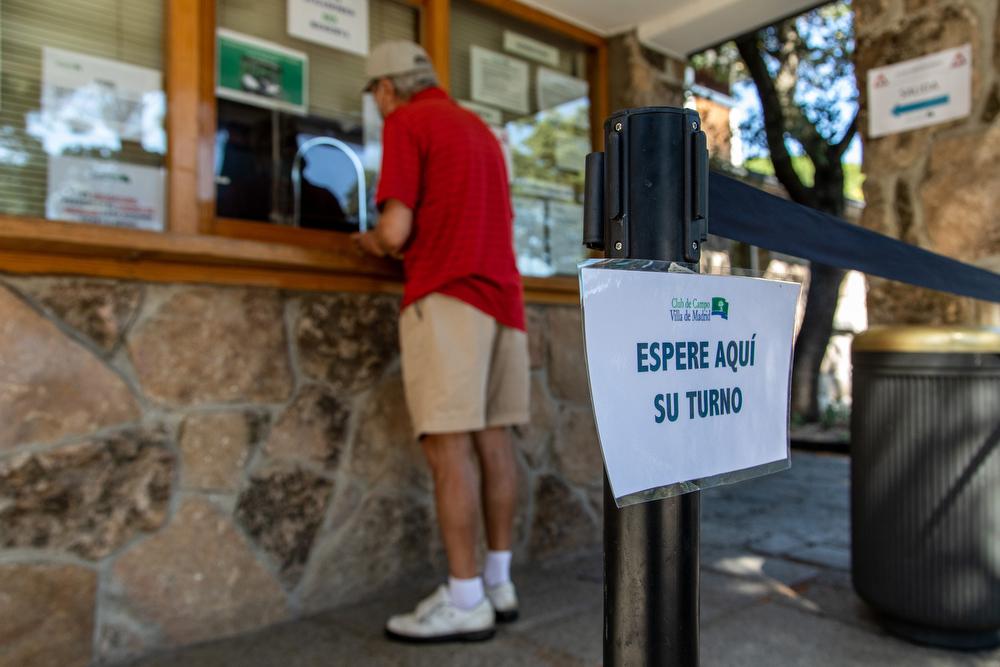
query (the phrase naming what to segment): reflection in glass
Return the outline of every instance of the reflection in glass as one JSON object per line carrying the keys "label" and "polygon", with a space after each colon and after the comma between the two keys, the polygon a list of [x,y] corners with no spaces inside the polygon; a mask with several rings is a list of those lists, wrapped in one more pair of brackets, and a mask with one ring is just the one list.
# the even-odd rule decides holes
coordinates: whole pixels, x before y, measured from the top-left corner
{"label": "reflection in glass", "polygon": [[[450,63],[451,96],[493,128],[509,161],[516,255],[520,272],[528,276],[574,275],[578,261],[586,256],[581,243],[584,159],[591,147],[587,48],[569,37],[515,17],[474,0],[451,0]],[[535,51],[509,47],[514,42],[540,44]],[[526,100],[528,113],[514,110],[523,108]]]}
{"label": "reflection in glass", "polygon": [[582,226],[583,169],[584,159],[590,148],[589,98],[583,97],[508,123],[505,129],[509,140],[513,171],[512,190],[515,215],[515,240],[519,269],[524,275],[547,276],[558,274],[572,275],[584,254],[580,239]]}
{"label": "reflection in glass", "polygon": [[31,2],[8,1],[0,4],[0,43],[4,52],[0,65],[0,214],[26,216],[152,230],[163,229],[166,135],[164,124],[166,101],[162,85],[161,63],[162,1],[138,0],[125,4],[108,0],[77,2],[35,0]]}

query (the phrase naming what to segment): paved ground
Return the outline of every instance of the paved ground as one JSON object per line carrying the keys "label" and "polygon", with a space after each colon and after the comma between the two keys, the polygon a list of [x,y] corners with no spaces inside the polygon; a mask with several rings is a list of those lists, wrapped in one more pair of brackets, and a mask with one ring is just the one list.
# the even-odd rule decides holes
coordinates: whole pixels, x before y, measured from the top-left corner
{"label": "paved ground", "polygon": [[[829,665],[983,666],[1000,664],[1000,652],[960,653],[915,646],[889,637],[881,630],[851,589],[849,575],[848,472],[845,457],[796,453],[792,471],[703,493],[701,628],[702,665],[770,667]],[[403,590],[370,602],[242,637],[148,658],[133,667],[210,667],[236,665],[241,667],[386,666],[595,666],[601,664],[602,595],[600,554],[517,573],[524,617],[487,643],[461,646],[412,647],[388,643],[380,634],[385,617],[416,600],[428,587]]]}

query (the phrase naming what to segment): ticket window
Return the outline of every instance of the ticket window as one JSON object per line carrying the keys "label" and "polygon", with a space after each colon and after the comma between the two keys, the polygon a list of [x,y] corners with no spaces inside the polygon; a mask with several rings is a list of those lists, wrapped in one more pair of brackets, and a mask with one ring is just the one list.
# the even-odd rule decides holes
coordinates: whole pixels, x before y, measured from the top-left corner
{"label": "ticket window", "polygon": [[[356,231],[364,216],[372,226],[374,193],[381,156],[381,122],[372,99],[360,93],[366,82],[364,52],[388,39],[418,40],[419,11],[412,5],[398,0],[368,0],[367,14],[338,17],[350,29],[331,35],[322,27],[322,18],[307,15],[314,3],[291,3],[286,0],[217,0],[217,120],[215,174],[217,216],[226,218],[336,231]],[[368,21],[367,41],[350,30]],[[290,18],[289,11],[307,12]],[[359,188],[359,172],[364,176]]]}
{"label": "ticket window", "polygon": [[493,128],[508,158],[513,205],[515,246],[519,270],[526,276],[575,275],[578,262],[585,257],[581,241],[585,155],[591,150],[590,112],[591,101],[587,75],[587,49],[572,39],[471,0],[452,0],[450,56],[451,93],[458,101],[477,113]]}

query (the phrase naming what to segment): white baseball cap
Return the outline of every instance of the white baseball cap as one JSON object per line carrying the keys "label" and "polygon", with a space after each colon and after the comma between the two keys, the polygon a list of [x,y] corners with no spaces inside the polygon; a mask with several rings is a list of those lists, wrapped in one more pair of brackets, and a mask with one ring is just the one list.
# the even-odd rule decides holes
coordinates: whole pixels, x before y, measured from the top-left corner
{"label": "white baseball cap", "polygon": [[420,45],[410,41],[402,40],[395,40],[381,43],[372,50],[366,63],[366,74],[369,80],[364,90],[369,92],[379,78],[421,71],[433,71],[433,66],[427,53]]}

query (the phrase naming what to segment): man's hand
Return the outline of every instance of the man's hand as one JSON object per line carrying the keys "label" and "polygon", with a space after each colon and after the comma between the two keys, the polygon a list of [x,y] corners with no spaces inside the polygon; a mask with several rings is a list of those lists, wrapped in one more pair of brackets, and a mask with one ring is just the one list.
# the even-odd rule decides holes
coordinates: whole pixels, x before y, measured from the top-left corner
{"label": "man's hand", "polygon": [[385,257],[387,253],[382,247],[377,235],[375,231],[368,231],[364,232],[357,232],[352,234],[351,238],[357,248],[363,252],[379,258]]}
{"label": "man's hand", "polygon": [[374,230],[352,234],[351,238],[360,250],[376,257],[391,257],[399,260],[411,234],[413,215],[411,210],[397,199],[389,199],[384,205],[378,224]]}

